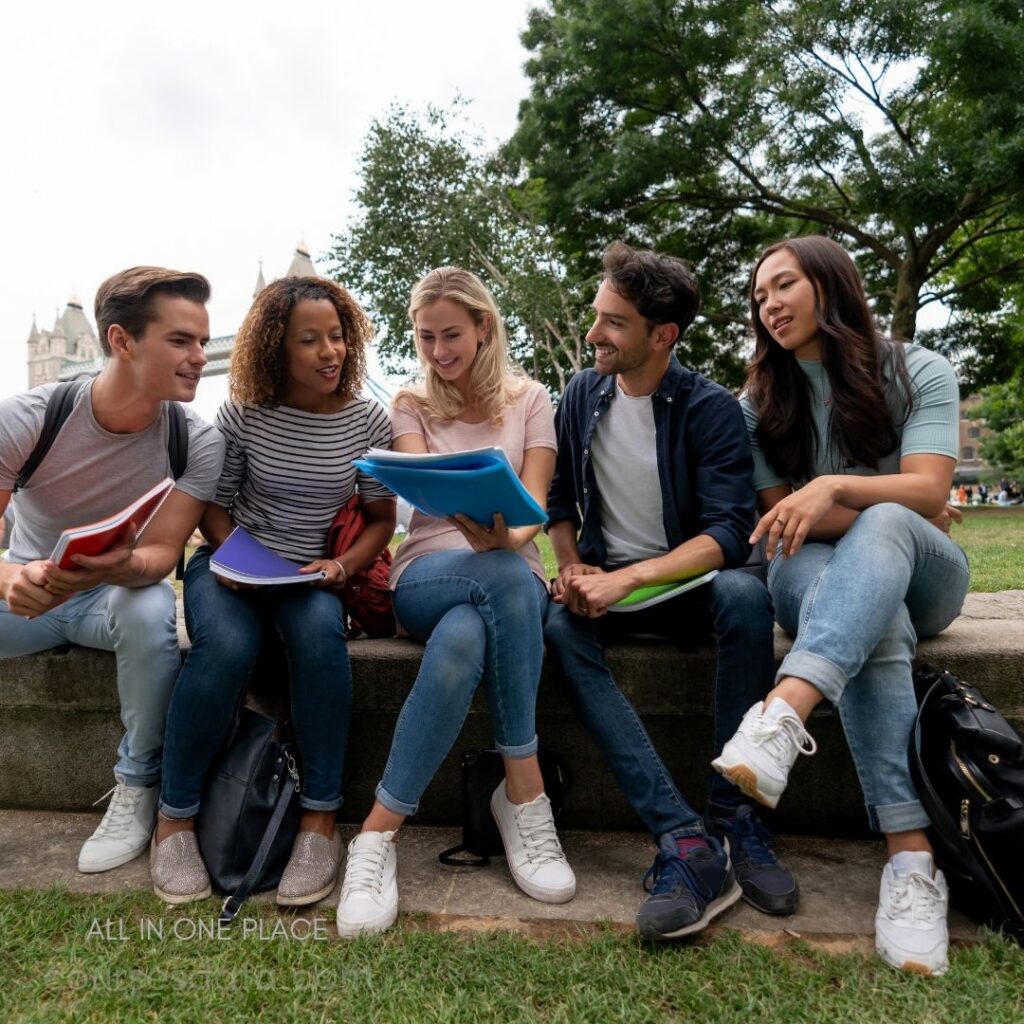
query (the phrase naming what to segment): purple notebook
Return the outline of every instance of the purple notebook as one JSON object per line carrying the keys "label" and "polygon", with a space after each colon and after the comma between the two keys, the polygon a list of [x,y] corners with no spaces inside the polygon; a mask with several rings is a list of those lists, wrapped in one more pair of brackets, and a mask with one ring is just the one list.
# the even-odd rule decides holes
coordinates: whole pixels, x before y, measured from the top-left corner
{"label": "purple notebook", "polygon": [[277,585],[293,583],[303,583],[326,578],[326,573],[322,571],[304,574],[299,574],[300,565],[273,552],[240,527],[236,527],[211,558],[209,565],[210,570],[220,576],[237,582],[255,585]]}

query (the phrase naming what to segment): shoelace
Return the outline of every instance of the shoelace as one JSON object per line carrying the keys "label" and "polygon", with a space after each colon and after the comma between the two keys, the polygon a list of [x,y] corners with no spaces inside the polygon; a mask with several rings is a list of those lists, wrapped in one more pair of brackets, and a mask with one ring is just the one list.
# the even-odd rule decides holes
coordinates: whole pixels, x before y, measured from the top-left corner
{"label": "shoelace", "polygon": [[787,716],[781,719],[771,719],[760,717],[753,719],[749,725],[752,742],[769,746],[777,757],[787,758],[789,754],[787,746],[792,745],[798,754],[813,755],[817,750],[816,742],[797,718]]}
{"label": "shoelace", "polygon": [[893,874],[891,884],[891,910],[894,917],[904,917],[930,924],[938,920],[942,915],[943,900],[941,891],[934,879],[913,870],[905,876]]}
{"label": "shoelace", "polygon": [[729,836],[735,838],[735,842],[731,845],[756,863],[762,865],[773,865],[778,861],[770,847],[771,833],[758,820],[751,818],[744,819],[734,818],[732,819],[719,819],[720,825]]}
{"label": "shoelace", "polygon": [[343,899],[355,892],[367,892],[377,895],[381,894],[386,853],[386,849],[383,845],[378,849],[361,849],[350,852],[345,875]]}
{"label": "shoelace", "polygon": [[93,806],[112,794],[111,799],[103,818],[92,838],[123,838],[133,821],[137,805],[142,793],[142,789],[129,787],[119,783],[97,800]]}
{"label": "shoelace", "polygon": [[691,891],[699,894],[709,900],[713,894],[700,883],[697,877],[687,862],[677,856],[664,854],[659,852],[653,864],[643,879],[643,889],[652,895],[660,895],[673,892],[682,884]]}
{"label": "shoelace", "polygon": [[517,828],[524,848],[527,861],[539,865],[564,859],[554,822],[550,814],[529,819],[524,811],[516,816]]}

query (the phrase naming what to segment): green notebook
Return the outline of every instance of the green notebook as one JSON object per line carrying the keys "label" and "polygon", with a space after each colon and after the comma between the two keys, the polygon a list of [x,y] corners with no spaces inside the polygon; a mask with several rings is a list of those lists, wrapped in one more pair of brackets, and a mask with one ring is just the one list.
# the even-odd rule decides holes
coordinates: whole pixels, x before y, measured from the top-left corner
{"label": "green notebook", "polygon": [[675,597],[708,582],[718,574],[718,570],[711,570],[703,574],[688,579],[638,588],[617,603],[608,607],[608,612],[630,612],[639,611]]}

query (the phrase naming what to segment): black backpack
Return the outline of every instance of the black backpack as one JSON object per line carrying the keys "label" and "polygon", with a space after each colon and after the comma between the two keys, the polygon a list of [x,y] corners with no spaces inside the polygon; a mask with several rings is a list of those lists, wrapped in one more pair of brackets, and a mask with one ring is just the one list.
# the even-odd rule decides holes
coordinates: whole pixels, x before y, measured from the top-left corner
{"label": "black backpack", "polygon": [[[51,448],[73,409],[77,395],[92,377],[85,375],[57,385],[48,400],[41,432],[35,446],[23,465],[14,485],[13,491],[23,488],[37,469]],[[179,403],[172,401],[166,403],[169,412],[168,457],[172,476],[177,479],[185,473],[188,460],[188,432],[185,414]],[[185,565],[183,552],[176,571],[177,578],[182,578]]]}
{"label": "black backpack", "polygon": [[910,770],[920,798],[932,822],[931,831],[937,862],[947,876],[953,902],[966,914],[1008,934],[1024,945],[1024,738],[976,687],[931,666],[920,666],[913,675],[920,706],[910,745]]}

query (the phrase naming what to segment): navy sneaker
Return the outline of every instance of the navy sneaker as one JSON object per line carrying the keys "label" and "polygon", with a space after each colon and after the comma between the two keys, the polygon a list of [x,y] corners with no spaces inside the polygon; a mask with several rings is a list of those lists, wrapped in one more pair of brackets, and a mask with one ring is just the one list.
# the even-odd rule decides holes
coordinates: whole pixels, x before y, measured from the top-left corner
{"label": "navy sneaker", "polygon": [[685,856],[681,856],[675,840],[671,835],[664,835],[659,842],[659,852],[644,880],[644,887],[649,894],[637,913],[636,925],[640,938],[657,941],[680,938],[700,931],[715,917],[737,901],[742,895],[731,866],[727,847],[713,837],[707,837],[707,846],[692,847]]}
{"label": "navy sneaker", "polygon": [[771,845],[771,834],[761,822],[753,808],[748,805],[739,805],[733,818],[709,818],[708,828],[712,835],[728,843],[733,866],[745,901],[758,910],[769,915],[789,915],[796,911],[799,900],[799,887],[792,874],[776,857]]}

